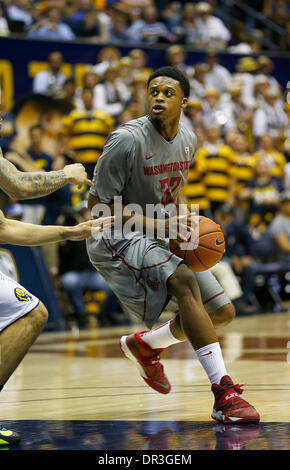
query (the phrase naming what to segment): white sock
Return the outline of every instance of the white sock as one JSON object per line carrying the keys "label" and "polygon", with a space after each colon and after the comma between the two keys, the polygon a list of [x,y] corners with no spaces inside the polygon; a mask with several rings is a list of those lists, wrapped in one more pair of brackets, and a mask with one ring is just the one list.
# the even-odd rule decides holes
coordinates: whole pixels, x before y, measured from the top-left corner
{"label": "white sock", "polygon": [[157,349],[166,348],[174,344],[181,342],[181,341],[174,337],[170,329],[170,320],[168,322],[161,326],[148,332],[142,334],[141,337],[152,349]]}
{"label": "white sock", "polygon": [[221,379],[224,375],[228,375],[226,370],[222,353],[219,342],[217,342],[205,346],[195,351],[201,364],[205,370],[208,376],[212,385],[214,383],[219,384]]}

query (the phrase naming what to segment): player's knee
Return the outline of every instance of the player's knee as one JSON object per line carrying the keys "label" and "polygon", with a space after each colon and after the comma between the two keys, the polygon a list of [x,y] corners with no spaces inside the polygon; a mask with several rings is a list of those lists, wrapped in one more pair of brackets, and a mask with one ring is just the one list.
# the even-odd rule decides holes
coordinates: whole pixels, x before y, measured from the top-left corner
{"label": "player's knee", "polygon": [[192,293],[192,287],[196,281],[194,274],[185,264],[180,264],[174,273],[170,278],[168,282],[168,289],[171,294],[177,297],[177,300],[181,296]]}
{"label": "player's knee", "polygon": [[48,312],[46,308],[42,302],[39,302],[38,306],[31,312],[30,317],[36,329],[41,331],[45,326],[47,322],[48,318]]}
{"label": "player's knee", "polygon": [[235,308],[233,304],[232,303],[228,303],[219,309],[220,310],[219,315],[220,313],[221,323],[224,325],[226,325],[233,321],[233,320],[235,317]]}
{"label": "player's knee", "polygon": [[231,303],[230,303],[225,306],[226,307],[228,322],[229,323],[234,320],[236,313],[236,311],[234,305]]}

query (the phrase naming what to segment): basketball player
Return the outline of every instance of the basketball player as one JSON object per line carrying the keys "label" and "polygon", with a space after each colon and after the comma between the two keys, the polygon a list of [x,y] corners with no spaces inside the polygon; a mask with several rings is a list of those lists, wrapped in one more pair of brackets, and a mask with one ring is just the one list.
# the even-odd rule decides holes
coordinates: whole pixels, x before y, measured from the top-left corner
{"label": "basketball player", "polygon": [[[142,377],[150,387],[161,393],[169,393],[171,387],[160,362],[159,354],[164,348],[181,341],[189,340],[209,378],[215,401],[211,417],[217,421],[246,423],[259,421],[259,415],[255,408],[241,398],[241,387],[234,384],[227,372],[215,328],[231,321],[234,315],[233,306],[210,271],[194,274],[180,258],[171,253],[161,240],[138,233],[121,238],[115,230],[112,238],[104,235],[97,241],[92,236],[86,240],[90,261],[102,275],[122,302],[123,306],[143,320],[150,329],[160,315],[171,296],[177,299],[179,312],[174,319],[159,328],[121,337],[121,348],[125,355],[137,364]],[[130,203],[138,204],[146,215],[146,205],[175,203],[178,207],[182,201],[180,191],[187,177],[188,169],[194,155],[196,144],[195,135],[179,122],[181,112],[186,106],[190,89],[188,80],[181,72],[173,67],[165,67],[155,71],[148,79],[148,115],[129,122],[119,128],[110,135],[95,168],[93,185],[90,189],[89,204],[93,215],[98,213],[99,203],[106,204],[112,208],[114,196],[122,197],[122,208]],[[141,224],[145,232],[150,227],[155,233],[158,221],[145,215],[134,214],[135,225]],[[165,236],[169,237],[170,217],[165,222]],[[131,218],[123,213],[122,221],[125,225]],[[181,228],[178,234],[179,240],[183,241]],[[184,221],[184,215],[178,215],[179,222]]]}
{"label": "basketball player", "polygon": [[[0,369],[0,390],[1,390],[45,325],[48,314],[46,308],[39,299],[25,289],[13,279],[0,272],[0,301],[1,305],[0,320],[0,350],[1,354]],[[111,218],[101,218],[97,221],[87,221],[75,226],[43,226],[25,223],[5,218],[3,213],[0,209],[0,243],[7,243],[15,245],[32,246],[39,246],[47,243],[67,240],[78,241],[86,238],[96,231],[102,231],[111,225]],[[0,445],[19,442],[18,434],[6,429],[0,425]]]}
{"label": "basketball player", "polygon": [[[46,324],[48,313],[42,302],[16,282],[0,272],[0,303],[1,307],[0,316],[0,391],[38,336]],[[24,173],[17,170],[12,163],[4,159],[0,147],[0,188],[11,197],[16,199],[35,198],[49,194],[69,183],[78,184],[92,184],[88,178],[84,167],[80,164],[67,165],[64,169],[59,171]],[[98,232],[111,225],[111,219],[99,219],[100,224],[96,226],[88,222],[72,227],[48,226],[39,226],[32,224],[25,224],[18,221],[6,219],[0,210],[0,243],[5,243],[29,246],[42,244],[66,239],[79,240],[87,238],[91,233],[93,225]],[[20,437],[18,433],[7,429],[0,424],[0,446],[20,442]],[[0,131],[2,119],[0,114]]]}

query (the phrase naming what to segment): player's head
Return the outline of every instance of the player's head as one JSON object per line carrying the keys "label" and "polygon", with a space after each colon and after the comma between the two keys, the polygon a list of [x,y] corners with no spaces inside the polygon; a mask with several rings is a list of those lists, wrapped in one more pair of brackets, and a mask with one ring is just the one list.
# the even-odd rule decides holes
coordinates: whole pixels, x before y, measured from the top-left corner
{"label": "player's head", "polygon": [[175,118],[179,117],[182,109],[186,107],[190,91],[190,84],[185,74],[175,67],[167,66],[158,69],[151,74],[147,82],[148,100],[150,118],[156,119]]}
{"label": "player's head", "polygon": [[156,78],[159,77],[169,77],[179,82],[179,84],[183,92],[184,97],[188,99],[190,92],[190,86],[189,81],[186,75],[183,73],[177,68],[173,66],[166,66],[160,68],[156,70],[149,76],[147,84],[147,88],[149,88],[150,82]]}

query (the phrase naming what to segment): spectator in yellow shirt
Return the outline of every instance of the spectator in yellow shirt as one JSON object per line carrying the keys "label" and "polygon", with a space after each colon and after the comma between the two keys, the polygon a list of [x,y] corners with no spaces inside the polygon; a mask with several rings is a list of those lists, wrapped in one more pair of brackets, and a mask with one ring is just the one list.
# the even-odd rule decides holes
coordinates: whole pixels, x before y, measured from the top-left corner
{"label": "spectator in yellow shirt", "polygon": [[232,168],[235,162],[235,155],[230,146],[224,144],[222,140],[220,140],[221,132],[219,128],[220,127],[212,126],[207,129],[207,140],[201,148],[196,153],[196,160],[201,160],[204,169],[206,169],[203,180],[206,188],[206,194],[210,201],[211,212],[213,213],[217,207],[228,201],[228,199],[230,192],[231,174]]}
{"label": "spectator in yellow shirt", "polygon": [[[249,146],[246,137],[242,134],[238,133],[235,137],[231,142],[231,146],[235,154],[235,161],[232,166],[231,173],[231,179],[229,201],[230,205],[237,205],[238,201],[238,196],[240,192],[244,187],[247,183],[253,180],[255,176],[255,170],[256,160],[253,156],[249,151]],[[246,209],[248,206],[248,204],[242,204],[242,209]]]}
{"label": "spectator in yellow shirt", "polygon": [[198,152],[191,166],[190,167],[187,180],[182,190],[182,195],[186,198],[188,210],[192,212],[198,208],[193,208],[192,205],[198,205],[199,214],[201,215],[210,216],[210,201],[207,196],[206,187],[204,182],[205,174],[206,174],[205,159],[199,156]]}
{"label": "spectator in yellow shirt", "polygon": [[114,126],[114,119],[103,111],[94,109],[93,105],[94,95],[93,90],[89,88],[84,88],[82,94],[84,109],[75,109],[63,118],[62,138],[65,151],[72,156],[75,161],[83,163],[90,179],[92,179],[95,165],[102,152],[106,140],[108,136],[112,131]]}

